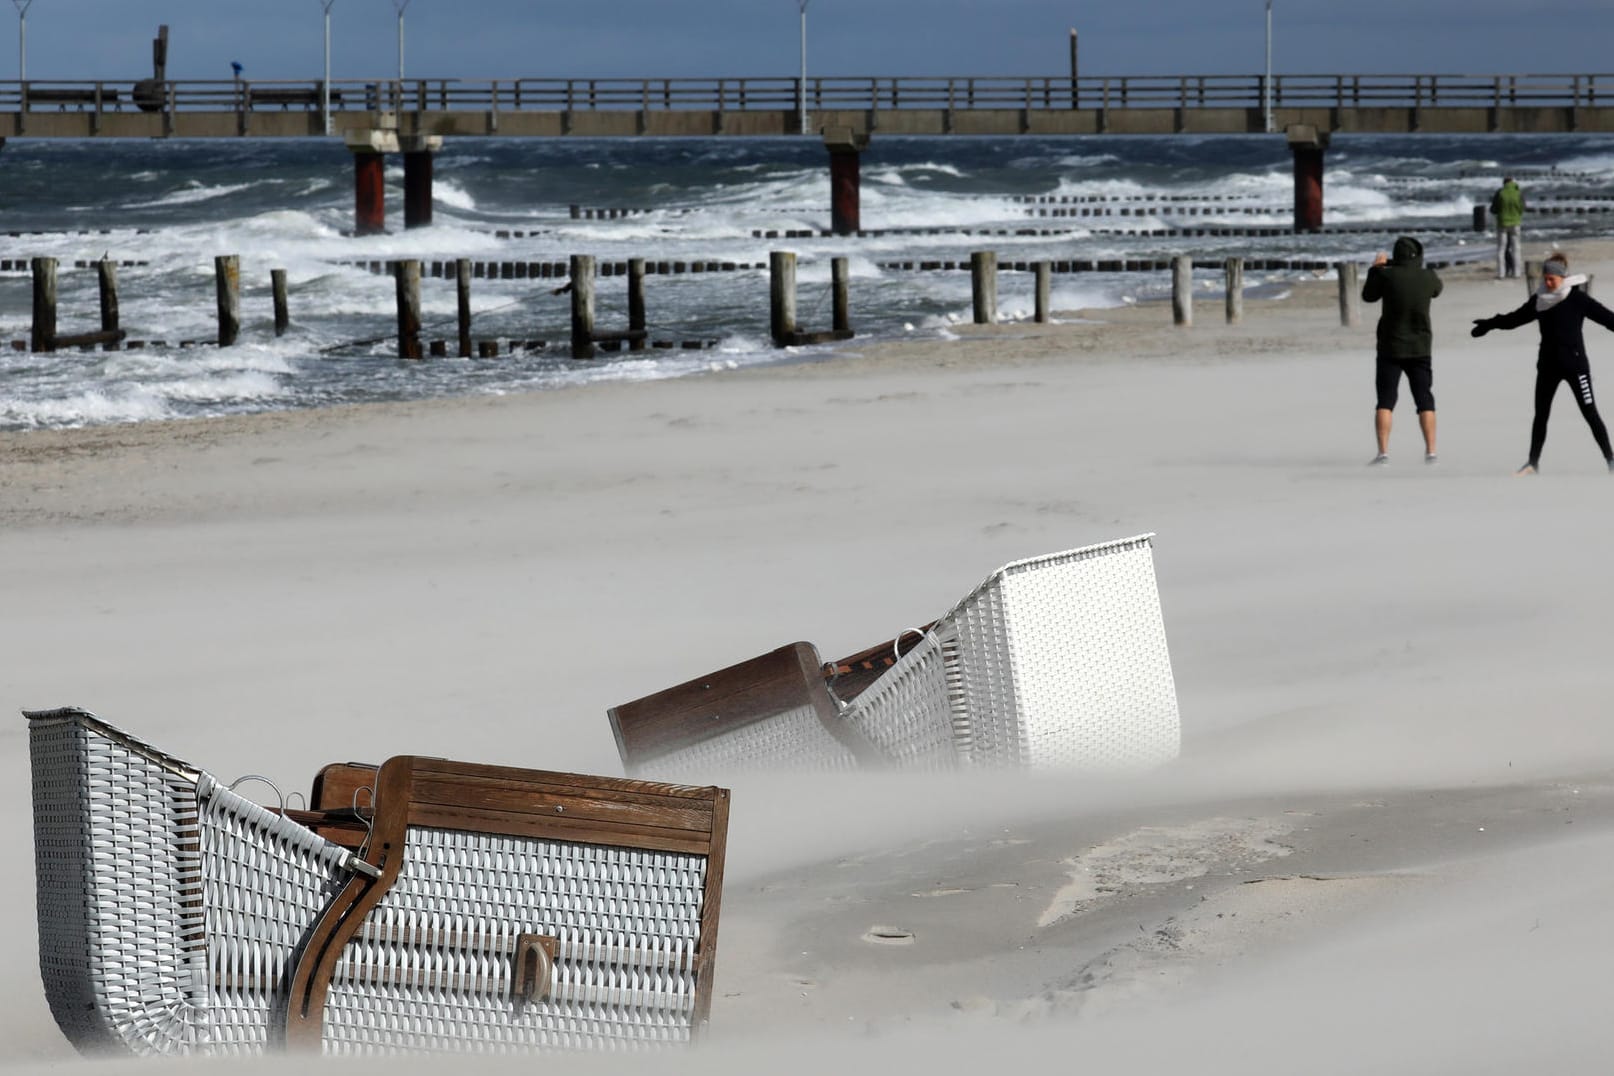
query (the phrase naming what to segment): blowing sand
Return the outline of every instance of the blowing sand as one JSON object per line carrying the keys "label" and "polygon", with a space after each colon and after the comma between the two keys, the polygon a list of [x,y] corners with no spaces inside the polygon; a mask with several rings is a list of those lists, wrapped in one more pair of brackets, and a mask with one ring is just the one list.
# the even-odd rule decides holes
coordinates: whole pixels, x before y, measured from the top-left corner
{"label": "blowing sand", "polygon": [[[1513,478],[1527,447],[1535,329],[1469,339],[1469,321],[1521,303],[1523,284],[1459,268],[1435,308],[1441,463],[1427,468],[1404,393],[1388,468],[1372,468],[1372,319],[1341,329],[1329,280],[1278,302],[1249,300],[1241,327],[1203,301],[1193,329],[1173,329],[1162,306],[1086,313],[1051,327],[1009,325],[764,370],[552,393],[0,437],[0,700],[13,709],[79,704],[227,780],[250,771],[301,789],[324,762],[413,753],[599,773],[620,773],[605,708],[799,638],[839,657],[934,618],[1001,562],[1151,530],[1186,739],[1181,760],[1141,779],[1000,775],[737,778],[710,1036],[700,1050],[669,1060],[584,1059],[580,1068],[819,1072],[826,1067],[996,1073],[1124,1064],[1132,1071],[1511,1073],[1601,1065],[1614,1041],[1602,979],[1614,932],[1614,731],[1608,708],[1614,483],[1565,391],[1537,479]],[[25,725],[0,720],[10,778],[0,793],[0,843],[13,867],[0,882],[0,1058],[11,1069],[60,1068],[75,1057],[49,1017],[38,980]],[[1614,281],[1614,247],[1578,243],[1576,268]],[[1614,339],[1588,326],[1595,376],[1614,387]]]}

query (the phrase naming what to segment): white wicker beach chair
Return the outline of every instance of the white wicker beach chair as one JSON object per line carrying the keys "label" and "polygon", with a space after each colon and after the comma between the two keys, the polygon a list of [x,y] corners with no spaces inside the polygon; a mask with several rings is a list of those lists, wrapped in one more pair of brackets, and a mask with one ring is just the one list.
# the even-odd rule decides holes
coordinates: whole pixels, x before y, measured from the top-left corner
{"label": "white wicker beach chair", "polygon": [[1000,568],[924,632],[922,641],[845,707],[842,719],[897,764],[934,767],[971,765],[1098,769],[1147,767],[1175,758],[1180,748],[1179,713],[1151,554],[1151,534],[1018,561]]}
{"label": "white wicker beach chair", "polygon": [[612,709],[609,716],[628,773],[697,779],[732,768],[787,767],[826,769],[878,765],[912,768],[979,766],[1099,769],[1143,768],[1174,758],[1180,749],[1179,714],[1152,558],[1152,534],[1012,562],[1000,569],[934,623],[848,659],[821,667],[814,647],[802,642]]}
{"label": "white wicker beach chair", "polygon": [[727,791],[400,757],[375,767],[347,763],[321,772],[308,811],[271,810],[243,798],[211,777],[80,710],[30,713],[41,972],[52,1013],[80,1050],[162,1054],[255,1054],[284,1045],[332,1053],[629,1049],[688,1040],[708,1016],[728,810]]}

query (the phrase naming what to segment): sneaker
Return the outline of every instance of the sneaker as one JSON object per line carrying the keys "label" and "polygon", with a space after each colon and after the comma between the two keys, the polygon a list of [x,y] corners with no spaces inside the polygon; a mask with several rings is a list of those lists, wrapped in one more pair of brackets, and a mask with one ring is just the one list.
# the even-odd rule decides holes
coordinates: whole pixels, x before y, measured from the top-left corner
{"label": "sneaker", "polygon": [[1424,463],[1427,465],[1435,465],[1438,461],[1438,454],[1431,452],[1427,452],[1424,458]]}
{"label": "sneaker", "polygon": [[1389,462],[1388,454],[1380,453],[1370,460],[1368,466],[1386,466]]}
{"label": "sneaker", "polygon": [[1515,476],[1532,476],[1538,474],[1538,469],[1536,464],[1528,462],[1515,471]]}

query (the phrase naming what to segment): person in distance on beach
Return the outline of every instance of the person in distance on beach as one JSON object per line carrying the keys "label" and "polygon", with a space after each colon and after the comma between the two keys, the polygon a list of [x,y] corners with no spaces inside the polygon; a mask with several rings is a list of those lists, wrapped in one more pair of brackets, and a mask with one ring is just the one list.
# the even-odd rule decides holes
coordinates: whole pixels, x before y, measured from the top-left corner
{"label": "person in distance on beach", "polygon": [[1588,318],[1614,332],[1614,313],[1576,286],[1588,279],[1583,275],[1568,276],[1568,257],[1555,252],[1542,264],[1542,280],[1537,292],[1515,311],[1475,320],[1470,335],[1480,337],[1493,329],[1511,330],[1536,321],[1540,331],[1534,395],[1534,408],[1529,457],[1516,474],[1529,476],[1538,473],[1552,401],[1560,382],[1569,382],[1575,393],[1576,402],[1610,470],[1614,472],[1614,454],[1607,430],[1595,404],[1588,359],[1583,337],[1583,322]]}
{"label": "person in distance on beach", "polygon": [[1437,460],[1435,403],[1432,391],[1432,330],[1430,314],[1431,301],[1442,293],[1442,283],[1437,273],[1423,266],[1423,247],[1419,241],[1408,236],[1396,240],[1389,257],[1379,252],[1363,283],[1362,300],[1369,303],[1384,301],[1377,327],[1375,432],[1378,452],[1369,464],[1377,466],[1387,465],[1393,410],[1397,402],[1400,378],[1405,375],[1414,401],[1425,446],[1425,462],[1430,465]]}
{"label": "person in distance on beach", "polygon": [[1526,207],[1522,192],[1513,178],[1509,176],[1504,178],[1503,185],[1494,194],[1489,208],[1496,221],[1497,233],[1497,279],[1516,278],[1522,274],[1522,250],[1521,241],[1522,217]]}

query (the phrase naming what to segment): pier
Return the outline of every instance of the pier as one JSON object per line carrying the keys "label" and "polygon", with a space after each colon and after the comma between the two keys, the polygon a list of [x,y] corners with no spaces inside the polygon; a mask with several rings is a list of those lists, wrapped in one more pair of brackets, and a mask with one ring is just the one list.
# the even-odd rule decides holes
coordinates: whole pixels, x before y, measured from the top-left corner
{"label": "pier", "polygon": [[860,231],[859,156],[879,136],[1268,135],[1285,138],[1294,156],[1294,230],[1313,231],[1323,226],[1325,156],[1331,139],[1340,134],[1614,132],[1614,74],[1364,75],[1229,76],[1069,77],[877,77],[662,79],[456,79],[265,81],[166,80],[159,64],[155,78],[126,81],[0,81],[0,146],[6,138],[342,138],[354,157],[356,233],[371,235],[384,227],[383,160],[388,153],[404,157],[404,227],[426,226],[432,219],[432,160],[445,138],[803,137],[803,126],[825,146],[831,178],[831,230],[840,236]]}

